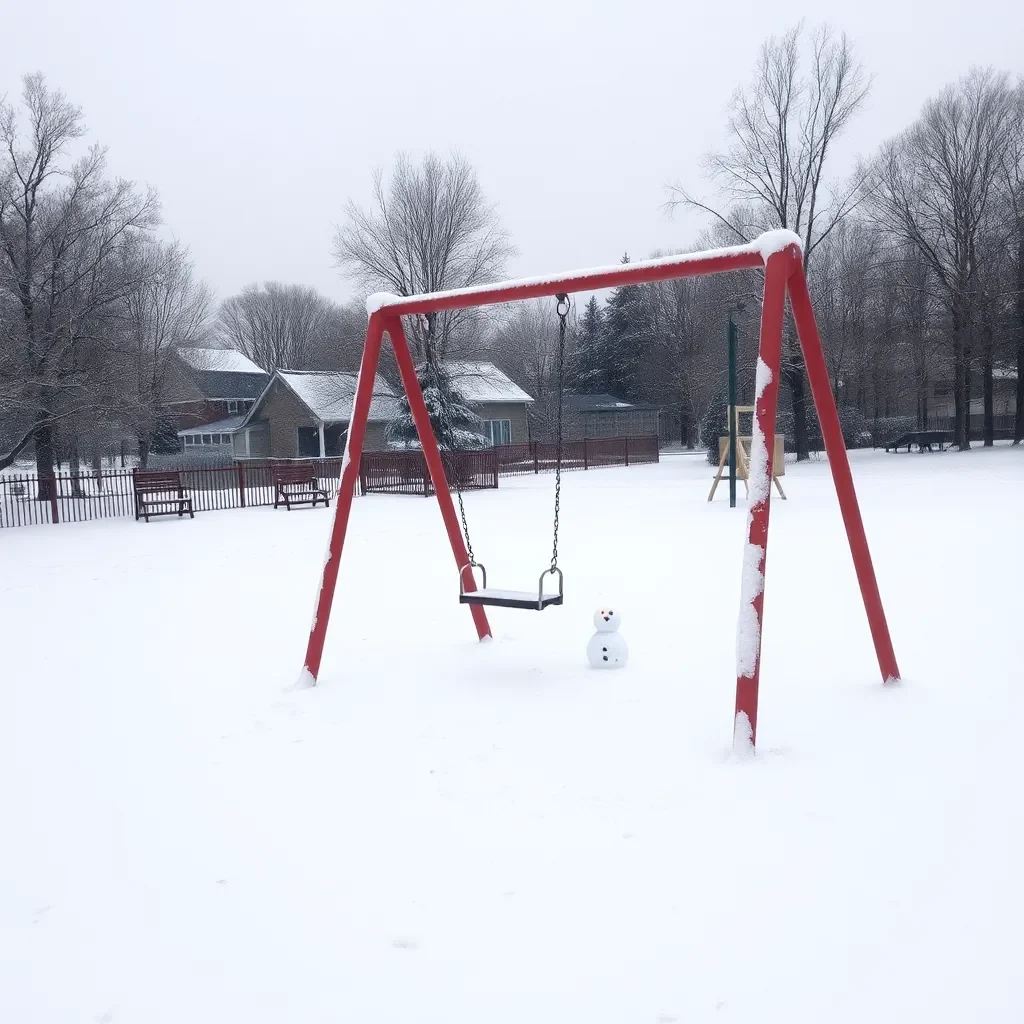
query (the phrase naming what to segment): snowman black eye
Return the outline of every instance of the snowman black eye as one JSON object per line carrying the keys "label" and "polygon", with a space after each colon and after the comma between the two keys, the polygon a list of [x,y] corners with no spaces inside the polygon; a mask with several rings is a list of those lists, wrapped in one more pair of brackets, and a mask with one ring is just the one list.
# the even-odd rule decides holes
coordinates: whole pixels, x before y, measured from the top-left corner
{"label": "snowman black eye", "polygon": [[608,649],[605,647],[603,647],[602,650],[603,652],[607,652]]}
{"label": "snowman black eye", "polygon": [[607,662],[609,659],[607,655],[603,656],[603,661]]}

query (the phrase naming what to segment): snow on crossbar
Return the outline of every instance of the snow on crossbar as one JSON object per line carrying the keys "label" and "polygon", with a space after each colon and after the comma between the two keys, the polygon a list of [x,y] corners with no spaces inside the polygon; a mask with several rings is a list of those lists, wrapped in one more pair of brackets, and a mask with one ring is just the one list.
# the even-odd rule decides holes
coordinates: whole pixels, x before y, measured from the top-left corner
{"label": "snow on crossbar", "polygon": [[553,295],[563,291],[601,290],[626,283],[636,284],[745,269],[762,269],[772,254],[792,245],[801,248],[800,236],[786,230],[768,231],[746,245],[657,258],[635,263],[591,268],[404,297],[384,292],[371,294],[365,302],[368,315],[381,311],[403,315],[422,314],[444,310],[486,305]]}

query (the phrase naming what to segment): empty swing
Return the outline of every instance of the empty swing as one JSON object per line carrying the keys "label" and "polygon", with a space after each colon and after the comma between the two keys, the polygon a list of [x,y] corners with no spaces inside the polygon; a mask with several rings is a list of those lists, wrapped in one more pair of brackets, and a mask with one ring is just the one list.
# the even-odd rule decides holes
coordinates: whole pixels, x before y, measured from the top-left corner
{"label": "empty swing", "polygon": [[[559,321],[559,333],[557,375],[556,461],[552,553],[549,566],[540,574],[536,590],[519,591],[488,588],[486,567],[476,559],[473,551],[458,473],[454,474],[462,527],[469,561],[459,569],[460,603],[466,604],[542,611],[550,606],[563,605],[563,574],[558,565],[558,547],[563,431],[563,399],[565,338],[570,301],[567,294],[560,294],[556,296]],[[476,570],[480,572],[480,585],[478,589],[467,591],[465,587],[467,575],[476,583]],[[544,585],[547,576],[557,576],[557,591],[545,592]]]}

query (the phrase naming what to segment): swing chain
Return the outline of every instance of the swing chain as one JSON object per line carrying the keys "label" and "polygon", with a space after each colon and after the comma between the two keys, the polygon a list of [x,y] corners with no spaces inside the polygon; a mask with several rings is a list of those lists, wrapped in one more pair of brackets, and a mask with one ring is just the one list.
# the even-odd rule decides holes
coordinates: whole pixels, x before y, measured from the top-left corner
{"label": "swing chain", "polygon": [[549,571],[553,575],[558,569],[558,542],[560,519],[560,498],[563,442],[563,401],[565,345],[568,315],[571,307],[568,295],[563,293],[556,296],[557,303],[556,309],[559,319],[559,336],[557,386],[556,466],[552,554]]}
{"label": "swing chain", "polygon": [[468,558],[468,564],[475,567],[477,565],[470,536],[468,524],[459,477],[458,469],[458,465],[453,465],[454,477],[460,513],[462,529],[465,540]]}

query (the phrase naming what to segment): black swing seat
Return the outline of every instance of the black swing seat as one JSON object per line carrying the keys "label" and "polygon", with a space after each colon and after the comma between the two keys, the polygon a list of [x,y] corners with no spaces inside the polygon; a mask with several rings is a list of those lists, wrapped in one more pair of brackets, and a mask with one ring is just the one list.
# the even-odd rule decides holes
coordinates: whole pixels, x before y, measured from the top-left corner
{"label": "black swing seat", "polygon": [[[487,587],[487,576],[485,567],[479,563],[465,565],[460,573],[460,604],[477,605],[541,611],[550,606],[563,605],[563,582],[561,570],[556,568],[547,570],[540,575],[537,591],[525,591],[503,590]],[[474,568],[479,568],[482,576],[482,585],[479,589],[468,591],[464,587],[467,569],[472,579]],[[557,574],[558,580],[558,591],[545,593],[543,587],[545,575]]]}

